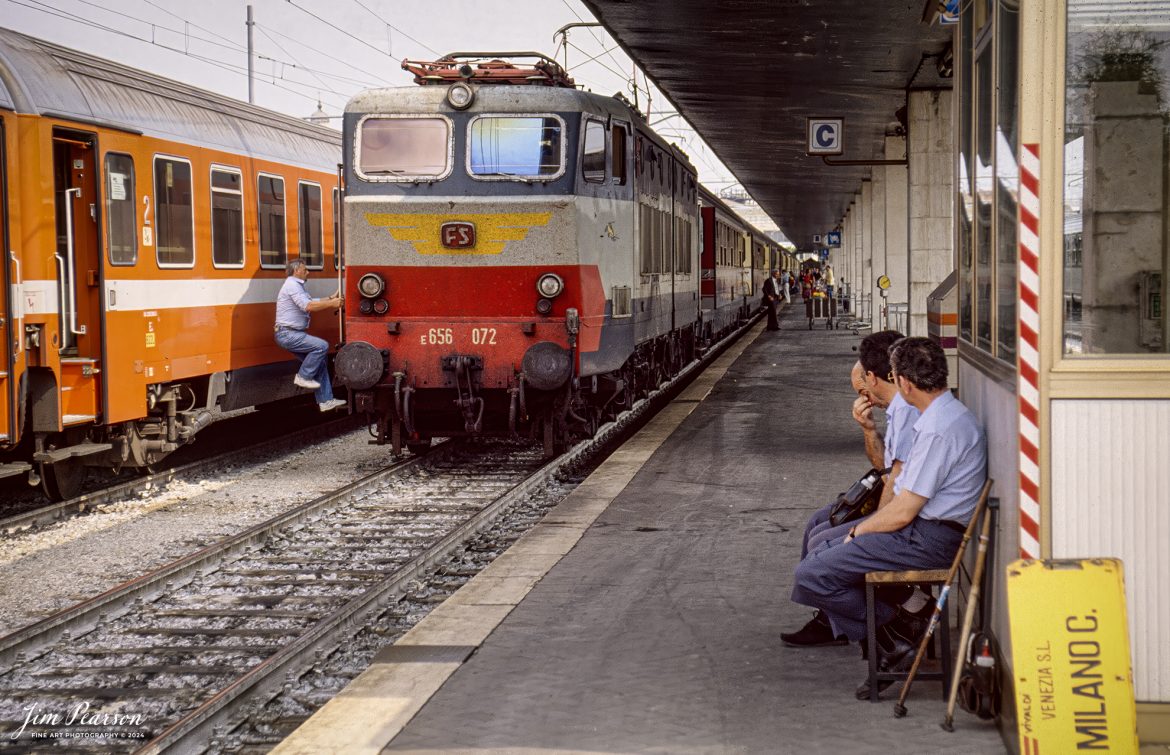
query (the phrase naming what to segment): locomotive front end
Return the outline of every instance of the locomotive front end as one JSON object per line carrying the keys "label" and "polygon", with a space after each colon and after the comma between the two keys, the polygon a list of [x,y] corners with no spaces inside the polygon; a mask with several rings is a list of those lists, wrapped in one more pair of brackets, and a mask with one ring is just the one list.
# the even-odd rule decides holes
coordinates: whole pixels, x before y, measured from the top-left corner
{"label": "locomotive front end", "polygon": [[418,450],[436,436],[551,432],[578,375],[580,350],[597,351],[606,300],[597,266],[582,266],[578,254],[578,209],[574,204],[568,144],[576,139],[571,90],[471,86],[457,84],[371,91],[357,96],[347,107],[345,130],[345,202],[346,274],[345,341],[334,362],[337,379],[348,387],[359,411],[367,413],[380,441]]}

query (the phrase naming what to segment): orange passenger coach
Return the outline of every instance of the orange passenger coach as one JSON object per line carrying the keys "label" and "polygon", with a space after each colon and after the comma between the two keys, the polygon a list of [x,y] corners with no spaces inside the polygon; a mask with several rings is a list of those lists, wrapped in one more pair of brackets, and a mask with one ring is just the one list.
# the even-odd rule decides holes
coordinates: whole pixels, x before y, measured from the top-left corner
{"label": "orange passenger coach", "polygon": [[[312,296],[326,296],[337,287],[340,133],[0,28],[0,232],[4,253],[0,291],[0,477],[25,473],[55,499],[76,493],[89,467],[147,467],[189,441],[220,412],[293,397],[296,361],[273,341],[274,304],[288,259],[304,257],[315,274],[308,283]],[[337,343],[338,319],[318,314],[312,332]]]}

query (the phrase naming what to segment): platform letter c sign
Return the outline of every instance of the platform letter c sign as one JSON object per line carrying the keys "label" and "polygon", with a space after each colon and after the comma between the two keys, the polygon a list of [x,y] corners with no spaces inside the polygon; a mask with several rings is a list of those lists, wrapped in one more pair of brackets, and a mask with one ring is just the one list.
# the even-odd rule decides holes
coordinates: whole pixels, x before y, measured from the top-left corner
{"label": "platform letter c sign", "polygon": [[809,118],[808,123],[808,143],[807,154],[812,155],[840,155],[843,151],[843,119],[837,118]]}

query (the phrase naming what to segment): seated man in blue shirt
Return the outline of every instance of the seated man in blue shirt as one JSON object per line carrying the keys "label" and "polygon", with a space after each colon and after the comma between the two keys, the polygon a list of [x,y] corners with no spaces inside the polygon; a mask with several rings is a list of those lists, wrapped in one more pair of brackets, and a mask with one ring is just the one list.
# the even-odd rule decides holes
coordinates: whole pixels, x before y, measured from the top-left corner
{"label": "seated man in blue shirt", "polygon": [[[886,505],[853,526],[844,537],[822,542],[797,566],[793,600],[823,610],[835,631],[857,641],[866,635],[864,574],[871,571],[946,568],[951,564],[986,479],[986,446],[984,434],[973,414],[948,391],[946,355],[938,345],[926,338],[906,338],[893,345],[890,355],[896,387],[905,400],[922,413],[914,426],[915,437],[910,455],[894,483],[893,497]],[[876,607],[879,626],[878,637],[887,664],[892,668],[911,653],[914,639],[895,620],[895,607],[879,601]],[[868,697],[868,682],[857,693]]]}
{"label": "seated man in blue shirt", "polygon": [[327,299],[312,299],[305,289],[305,282],[310,274],[305,262],[299,258],[287,264],[287,278],[279,292],[276,304],[275,340],[278,345],[296,355],[302,362],[293,382],[299,387],[313,390],[321,411],[328,411],[343,406],[347,402],[333,397],[327,362],[328,342],[308,333],[311,311],[337,310],[343,302],[339,291]]}
{"label": "seated man in blue shirt", "polygon": [[[868,462],[875,468],[892,470],[885,478],[885,485],[879,506],[884,505],[893,497],[892,479],[896,478],[909,454],[913,440],[913,426],[919,416],[919,411],[906,403],[891,380],[889,348],[904,336],[899,331],[887,330],[872,334],[863,339],[858,348],[859,358],[852,371],[851,383],[858,396],[853,406],[853,417],[862,428]],[[844,635],[834,635],[827,617],[822,611],[817,611],[812,620],[799,630],[780,634],[781,640],[790,646],[805,647],[849,644]],[[844,536],[855,522],[833,527],[829,519],[835,500],[815,512],[807,522],[802,543],[802,559],[821,542]],[[879,432],[873,417],[873,407],[884,408],[887,420],[885,435]]]}

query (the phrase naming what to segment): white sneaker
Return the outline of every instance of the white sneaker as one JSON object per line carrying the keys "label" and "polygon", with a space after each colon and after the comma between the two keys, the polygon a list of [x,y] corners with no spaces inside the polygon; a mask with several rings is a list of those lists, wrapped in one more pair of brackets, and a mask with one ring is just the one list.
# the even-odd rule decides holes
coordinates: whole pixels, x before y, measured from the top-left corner
{"label": "white sneaker", "polygon": [[319,404],[319,410],[322,412],[328,412],[340,407],[343,407],[347,405],[347,401],[335,398]]}
{"label": "white sneaker", "polygon": [[299,387],[310,390],[315,390],[320,387],[320,383],[317,381],[303,378],[297,373],[294,378],[294,384]]}

